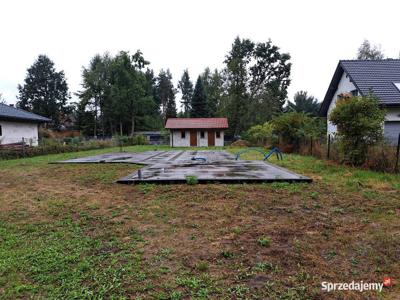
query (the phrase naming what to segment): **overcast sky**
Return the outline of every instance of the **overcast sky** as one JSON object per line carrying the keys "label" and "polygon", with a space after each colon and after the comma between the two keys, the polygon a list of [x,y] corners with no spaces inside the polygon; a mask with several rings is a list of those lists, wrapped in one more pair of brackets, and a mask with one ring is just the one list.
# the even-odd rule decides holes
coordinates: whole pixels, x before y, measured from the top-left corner
{"label": "overcast sky", "polygon": [[364,39],[369,39],[372,43],[381,44],[386,56],[398,58],[400,49],[400,34],[399,1],[365,1],[345,0],[325,1],[297,0],[289,1],[245,0],[241,1],[227,0],[191,0],[102,1],[74,0],[65,1],[57,0],[47,1],[41,0],[29,1],[5,0],[0,2],[0,91],[8,103],[16,103],[17,84],[23,83],[27,69],[39,54],[47,54],[55,63],[57,70],[64,70],[72,94],[80,89],[82,66],[86,66],[95,54],[107,51],[115,55],[121,49],[133,53],[139,48],[155,70],[170,68],[175,85],[184,69],[188,68],[193,81],[207,66],[213,69],[222,67],[224,58],[236,36],[263,43],[270,38],[282,51],[291,53],[293,66],[291,76],[292,81],[289,91],[290,99],[297,90],[305,90],[322,100],[339,59],[350,59],[355,57],[357,49]]}

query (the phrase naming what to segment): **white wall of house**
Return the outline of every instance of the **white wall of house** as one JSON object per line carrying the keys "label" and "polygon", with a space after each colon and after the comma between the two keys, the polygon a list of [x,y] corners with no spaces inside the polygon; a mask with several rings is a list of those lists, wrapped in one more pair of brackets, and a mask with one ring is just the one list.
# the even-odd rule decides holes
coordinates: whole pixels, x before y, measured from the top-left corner
{"label": "white wall of house", "polygon": [[215,142],[215,146],[218,146],[223,147],[224,145],[224,132],[222,129],[220,132],[220,139],[219,137],[218,139],[216,135]]}
{"label": "white wall of house", "polygon": [[[190,147],[190,130],[184,130],[185,132],[185,136],[186,137],[182,138],[182,130],[171,130],[170,133],[170,146],[177,147]],[[197,146],[200,147],[207,147],[208,145],[208,132],[207,130],[197,130]],[[213,133],[215,134],[215,146],[224,146],[224,131],[220,129],[220,136],[218,139],[215,132],[219,130],[215,130]],[[204,133],[204,138],[201,138],[201,132],[203,131]]]}
{"label": "white wall of house", "polygon": [[356,89],[355,85],[350,81],[350,79],[344,71],[341,79],[340,79],[337,90],[336,91],[329,106],[327,116],[328,116],[327,121],[327,133],[330,134],[336,133],[337,129],[336,126],[329,121],[329,115],[330,113],[336,105],[337,100],[339,95],[343,93],[347,93],[352,91]]}
{"label": "white wall of house", "polygon": [[385,108],[386,112],[385,121],[400,121],[400,108],[387,107]]}
{"label": "white wall of house", "polygon": [[[189,147],[190,145],[190,133],[188,130],[171,130],[170,133],[170,146],[177,147]],[[186,132],[185,133],[185,138],[182,138],[182,134],[181,136],[182,131]]]}
{"label": "white wall of house", "polygon": [[[197,131],[197,143],[199,147],[207,147],[208,145],[208,132],[205,130],[201,130]],[[201,132],[205,133],[204,134],[204,136],[205,137],[201,138]]]}
{"label": "white wall of house", "polygon": [[38,124],[36,123],[21,122],[13,121],[4,121],[0,120],[1,131],[0,142],[2,144],[17,143],[22,141],[23,137],[26,143],[27,144],[33,146],[38,146]]}

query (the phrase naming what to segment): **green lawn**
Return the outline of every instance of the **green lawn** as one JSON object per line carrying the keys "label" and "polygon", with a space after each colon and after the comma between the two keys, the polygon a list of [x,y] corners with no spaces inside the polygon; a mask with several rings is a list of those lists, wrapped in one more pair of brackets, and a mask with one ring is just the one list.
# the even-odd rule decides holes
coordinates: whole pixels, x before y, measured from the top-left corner
{"label": "green lawn", "polygon": [[[380,298],[395,299],[400,293],[399,285],[384,289],[382,293],[370,292],[342,292],[328,293],[321,291],[321,281],[348,282],[354,281],[382,282],[384,276],[400,279],[400,176],[349,168],[313,158],[286,154],[283,161],[271,161],[296,172],[312,177],[314,181],[310,184],[296,184],[276,183],[272,184],[140,185],[118,185],[113,181],[141,167],[123,164],[107,165],[103,164],[65,165],[48,164],[53,161],[108,152],[117,152],[118,147],[98,150],[42,156],[18,160],[0,161],[0,299],[32,298],[69,299],[233,299],[373,299]],[[169,147],[136,146],[124,148],[125,151],[167,150]],[[252,152],[244,155],[241,159],[261,159],[262,155]],[[234,154],[238,149],[226,148]]]}

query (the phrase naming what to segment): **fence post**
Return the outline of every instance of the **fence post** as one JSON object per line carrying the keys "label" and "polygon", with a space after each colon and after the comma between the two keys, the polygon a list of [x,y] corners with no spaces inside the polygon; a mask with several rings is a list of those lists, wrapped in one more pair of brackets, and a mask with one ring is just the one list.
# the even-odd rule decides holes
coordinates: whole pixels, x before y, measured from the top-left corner
{"label": "fence post", "polygon": [[400,146],[400,133],[399,133],[397,146],[396,157],[395,172],[398,172],[399,170],[399,162]]}
{"label": "fence post", "polygon": [[332,135],[328,134],[328,138],[327,149],[327,159],[331,158],[330,157],[330,150],[331,140],[331,136]]}

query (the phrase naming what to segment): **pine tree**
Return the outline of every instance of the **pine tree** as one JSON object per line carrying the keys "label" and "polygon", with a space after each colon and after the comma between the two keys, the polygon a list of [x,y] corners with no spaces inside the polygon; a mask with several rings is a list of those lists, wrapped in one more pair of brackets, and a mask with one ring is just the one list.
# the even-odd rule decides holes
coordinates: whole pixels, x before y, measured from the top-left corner
{"label": "pine tree", "polygon": [[309,96],[307,92],[305,91],[298,91],[294,96],[294,103],[290,102],[288,102],[287,109],[288,111],[303,112],[317,117],[319,109],[320,105],[317,100],[313,96]]}
{"label": "pine tree", "polygon": [[193,95],[193,83],[191,82],[188,70],[184,70],[184,71],[180,81],[178,83],[178,87],[180,90],[182,95],[181,100],[181,101],[183,108],[184,116],[189,116],[190,111],[191,107],[191,103]]}
{"label": "pine tree", "polygon": [[161,70],[157,79],[156,92],[157,97],[157,101],[160,105],[161,109],[161,113],[165,121],[167,117],[167,108],[169,108],[168,114],[173,114],[172,107],[175,107],[175,117],[176,115],[176,105],[174,104],[176,91],[173,85],[172,80],[172,76],[169,70],[165,71]]}
{"label": "pine tree", "polygon": [[192,100],[191,118],[192,117],[208,117],[209,115],[207,102],[207,98],[204,90],[203,83],[201,76],[199,76],[196,82],[196,83]]}
{"label": "pine tree", "polygon": [[68,86],[63,71],[57,72],[54,66],[54,62],[49,59],[46,55],[39,55],[37,59],[34,63],[28,70],[23,86],[18,85],[19,94],[17,97],[19,100],[17,106],[21,108],[49,118],[52,120],[52,125],[55,129],[60,127],[63,114],[69,113],[71,108],[67,104],[68,99],[70,99],[70,95],[68,91]]}
{"label": "pine tree", "polygon": [[171,118],[175,118],[177,117],[177,113],[175,100],[176,99],[171,97],[171,98],[168,99],[166,110],[166,119]]}

